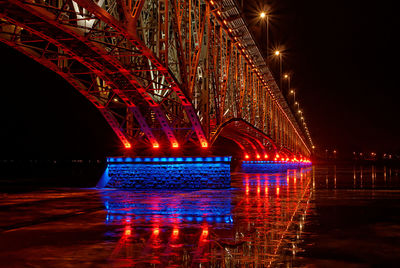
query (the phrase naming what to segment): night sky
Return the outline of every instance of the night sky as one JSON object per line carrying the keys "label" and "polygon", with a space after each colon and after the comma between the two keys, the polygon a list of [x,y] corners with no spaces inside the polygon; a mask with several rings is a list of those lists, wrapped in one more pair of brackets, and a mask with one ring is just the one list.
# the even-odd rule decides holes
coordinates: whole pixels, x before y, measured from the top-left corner
{"label": "night sky", "polygon": [[[320,149],[336,150],[343,155],[356,151],[400,151],[399,96],[398,68],[399,60],[399,43],[395,40],[399,30],[395,13],[398,9],[388,1],[377,1],[372,4],[365,1],[326,0],[322,1],[274,0],[276,1],[246,1],[246,15],[252,30],[261,43],[259,24],[250,18],[257,17],[260,9],[260,3],[266,3],[271,7],[273,16],[271,28],[271,46],[280,45],[284,47],[283,69],[292,73],[291,83],[304,114],[315,145]],[[59,76],[1,43],[2,69],[0,75],[2,82],[2,99],[0,122],[1,126],[0,139],[0,158],[88,158],[101,157],[118,151],[120,143],[97,110],[82,96]]]}

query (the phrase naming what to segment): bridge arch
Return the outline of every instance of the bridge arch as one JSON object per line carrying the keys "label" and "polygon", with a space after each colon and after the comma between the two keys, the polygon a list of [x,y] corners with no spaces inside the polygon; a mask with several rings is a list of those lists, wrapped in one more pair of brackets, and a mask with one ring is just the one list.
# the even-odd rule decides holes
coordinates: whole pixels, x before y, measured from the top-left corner
{"label": "bridge arch", "polygon": [[[241,144],[248,144],[247,148],[244,146],[240,147],[243,151],[242,156],[249,152],[253,152],[253,160],[262,159],[266,159],[273,160],[273,156],[277,154],[279,150],[277,146],[273,140],[259,129],[253,126],[253,125],[241,118],[233,118],[228,120],[219,126],[211,139],[211,146],[218,142],[219,137],[223,137],[232,140],[236,142],[240,141]],[[258,154],[261,157],[257,157]],[[263,153],[264,155],[259,154]],[[263,156],[267,155],[267,157]]]}

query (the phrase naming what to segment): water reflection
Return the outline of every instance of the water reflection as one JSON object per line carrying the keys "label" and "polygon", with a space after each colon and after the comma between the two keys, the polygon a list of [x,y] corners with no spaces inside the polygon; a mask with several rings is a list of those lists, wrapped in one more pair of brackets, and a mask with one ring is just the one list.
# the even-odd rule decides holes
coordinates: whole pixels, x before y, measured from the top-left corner
{"label": "water reflection", "polygon": [[109,240],[117,242],[110,258],[113,266],[124,266],[189,267],[210,266],[214,267],[259,266],[266,267],[284,262],[289,264],[292,258],[301,250],[298,246],[304,226],[310,199],[312,195],[311,169],[301,169],[275,174],[246,174],[240,173],[232,175],[232,188],[223,190],[207,190],[186,192],[182,191],[126,191],[112,190],[101,192],[107,210],[106,223],[111,226],[113,231],[107,234]]}
{"label": "water reflection", "polygon": [[373,165],[366,166],[358,165],[352,165],[352,180],[347,180],[345,176],[347,169],[342,167],[332,166],[328,168],[326,166],[322,169],[318,168],[318,173],[324,177],[320,177],[319,184],[319,188],[332,189],[344,189],[348,188],[359,189],[372,189],[391,188],[400,186],[400,182],[397,175],[394,173],[398,170],[390,167]]}

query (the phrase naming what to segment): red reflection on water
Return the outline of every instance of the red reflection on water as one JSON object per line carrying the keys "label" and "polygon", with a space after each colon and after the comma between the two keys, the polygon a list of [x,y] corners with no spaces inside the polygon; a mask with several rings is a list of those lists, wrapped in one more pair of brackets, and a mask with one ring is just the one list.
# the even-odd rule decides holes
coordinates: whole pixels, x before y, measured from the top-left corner
{"label": "red reflection on water", "polygon": [[176,226],[173,230],[173,234],[172,232],[173,237],[175,237],[176,238],[179,234],[179,230]]}
{"label": "red reflection on water", "polygon": [[[306,213],[306,197],[310,197],[310,174],[304,171],[304,179],[296,181],[296,171],[290,172],[280,174],[248,174],[232,177],[232,189],[222,190],[207,190],[187,192],[172,191],[152,192],[126,192],[119,196],[121,204],[110,207],[110,224],[117,226],[121,223],[124,227],[121,237],[116,244],[113,252],[110,257],[113,266],[128,266],[192,267],[197,266],[229,267],[233,264],[238,267],[256,263],[261,267],[273,266],[287,251],[286,247],[292,246],[297,240],[292,240],[298,232],[299,216]],[[118,220],[119,210],[122,218]],[[221,211],[229,211],[229,215],[225,212],[221,214]],[[269,195],[270,190],[275,194]]]}
{"label": "red reflection on water", "polygon": [[154,228],[153,230],[153,234],[154,236],[158,236],[160,232],[159,228]]}

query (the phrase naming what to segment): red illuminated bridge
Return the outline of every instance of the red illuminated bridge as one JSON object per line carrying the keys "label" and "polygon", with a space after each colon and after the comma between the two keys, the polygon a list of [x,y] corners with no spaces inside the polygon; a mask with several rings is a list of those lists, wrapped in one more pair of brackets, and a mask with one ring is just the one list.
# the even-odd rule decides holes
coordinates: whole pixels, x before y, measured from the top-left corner
{"label": "red illuminated bridge", "polygon": [[27,0],[0,0],[0,40],[60,75],[91,102],[101,113],[130,155],[200,155],[223,154],[220,148],[236,147],[239,156],[247,159],[292,160],[310,156],[311,140],[306,130],[299,125],[270,72],[244,21],[235,0],[211,1],[203,0]]}

